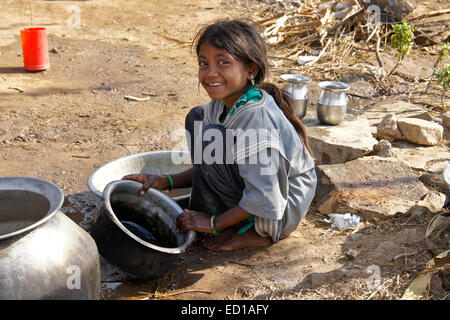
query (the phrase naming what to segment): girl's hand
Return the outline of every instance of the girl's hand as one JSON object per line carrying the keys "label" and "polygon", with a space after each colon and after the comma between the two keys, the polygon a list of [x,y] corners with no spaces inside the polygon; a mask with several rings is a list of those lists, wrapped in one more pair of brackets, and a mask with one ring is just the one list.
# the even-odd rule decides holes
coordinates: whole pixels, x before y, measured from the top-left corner
{"label": "girl's hand", "polygon": [[190,230],[193,230],[199,232],[208,233],[212,233],[210,222],[211,216],[204,212],[196,211],[192,210],[184,209],[184,212],[177,217],[176,222],[177,228],[180,232],[184,233]]}
{"label": "girl's hand", "polygon": [[122,176],[122,180],[131,180],[139,182],[143,184],[139,194],[143,195],[147,192],[150,187],[153,188],[160,190],[164,190],[168,189],[170,183],[168,178],[156,175],[146,174],[130,174],[132,175],[127,175],[123,177]]}

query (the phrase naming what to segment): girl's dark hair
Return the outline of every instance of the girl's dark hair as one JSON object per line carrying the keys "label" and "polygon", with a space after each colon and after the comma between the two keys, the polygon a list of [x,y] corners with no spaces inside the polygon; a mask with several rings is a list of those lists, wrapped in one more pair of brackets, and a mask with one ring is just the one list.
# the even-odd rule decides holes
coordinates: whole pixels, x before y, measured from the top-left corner
{"label": "girl's dark hair", "polygon": [[259,28],[252,21],[244,19],[238,19],[236,20],[221,20],[200,30],[194,38],[193,44],[196,48],[197,56],[199,53],[201,45],[207,42],[217,48],[225,50],[229,53],[236,59],[248,65],[253,63],[257,66],[258,72],[254,79],[256,87],[264,90],[273,97],[275,101],[301,138],[308,151],[312,154],[305,127],[301,121],[294,113],[294,102],[290,95],[285,91],[270,83],[264,83],[264,80],[268,73],[269,69],[269,63],[267,57],[267,51],[265,43],[259,32]]}

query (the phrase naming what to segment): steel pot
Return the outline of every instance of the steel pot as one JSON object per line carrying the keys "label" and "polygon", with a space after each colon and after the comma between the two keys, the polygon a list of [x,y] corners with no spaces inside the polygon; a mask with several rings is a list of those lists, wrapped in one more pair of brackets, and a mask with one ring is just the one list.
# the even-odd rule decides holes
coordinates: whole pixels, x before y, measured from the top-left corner
{"label": "steel pot", "polygon": [[[96,170],[88,179],[88,189],[99,197],[103,197],[103,191],[107,184],[113,181],[119,180],[124,176],[130,174],[137,174],[139,173],[160,175],[165,174],[175,174],[186,170],[192,167],[191,160],[189,152],[183,151],[153,151],[144,153],[130,155],[116,159],[104,165]],[[189,203],[191,188],[178,188],[166,193],[182,207],[187,207]]]}
{"label": "steel pot", "polygon": [[308,85],[312,80],[308,77],[292,74],[284,74],[280,76],[283,80],[289,83],[283,87],[283,90],[290,94],[294,101],[294,112],[296,116],[300,119],[304,118],[307,112],[308,103],[309,103]]}
{"label": "steel pot", "polygon": [[333,125],[337,125],[343,121],[345,117],[347,110],[347,97],[345,92],[349,90],[350,86],[344,83],[332,81],[323,81],[318,84],[322,90],[318,102],[317,113],[317,117],[319,121],[325,124]]}
{"label": "steel pot", "polygon": [[[152,188],[144,195],[139,195],[142,184],[129,180],[119,180],[108,183],[103,192],[104,205],[96,217],[91,229],[91,234],[97,243],[100,253],[106,261],[133,276],[140,279],[151,280],[161,277],[168,272],[173,265],[178,254],[184,252],[192,243],[195,239],[195,231],[190,231],[184,234],[177,232],[175,222],[177,216],[183,212],[181,208],[174,200],[164,193]],[[158,241],[150,243],[129,230],[122,222],[126,220],[135,223],[151,232]]]}
{"label": "steel pot", "polygon": [[0,181],[0,299],[78,299],[100,299],[100,265],[99,256],[96,245],[90,235],[59,210],[64,200],[64,196],[60,188],[53,183],[40,179],[25,177],[2,177]]}
{"label": "steel pot", "polygon": [[444,169],[442,174],[443,178],[443,179],[448,186],[450,187],[450,165],[447,165],[445,169]]}

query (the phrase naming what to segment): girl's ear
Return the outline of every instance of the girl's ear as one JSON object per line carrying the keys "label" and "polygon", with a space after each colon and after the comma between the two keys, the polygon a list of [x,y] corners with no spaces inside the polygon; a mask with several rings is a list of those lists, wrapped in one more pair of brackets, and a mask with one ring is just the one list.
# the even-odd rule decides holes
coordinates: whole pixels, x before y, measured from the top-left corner
{"label": "girl's ear", "polygon": [[256,78],[257,75],[259,70],[258,69],[257,65],[253,62],[252,61],[249,65],[248,74],[248,79],[250,80],[252,78]]}

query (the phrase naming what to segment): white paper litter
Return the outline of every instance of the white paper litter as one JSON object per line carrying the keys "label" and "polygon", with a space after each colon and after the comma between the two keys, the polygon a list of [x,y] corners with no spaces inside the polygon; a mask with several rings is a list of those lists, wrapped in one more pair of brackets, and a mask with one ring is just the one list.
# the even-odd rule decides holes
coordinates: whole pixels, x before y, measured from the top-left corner
{"label": "white paper litter", "polygon": [[332,228],[345,229],[351,227],[355,227],[360,221],[360,216],[350,214],[350,213],[341,214],[335,213],[329,214],[329,219],[325,219],[324,221],[328,223],[330,223]]}
{"label": "white paper litter", "polygon": [[312,61],[318,58],[317,56],[299,56],[297,60],[298,64],[301,65],[302,65],[310,61]]}

